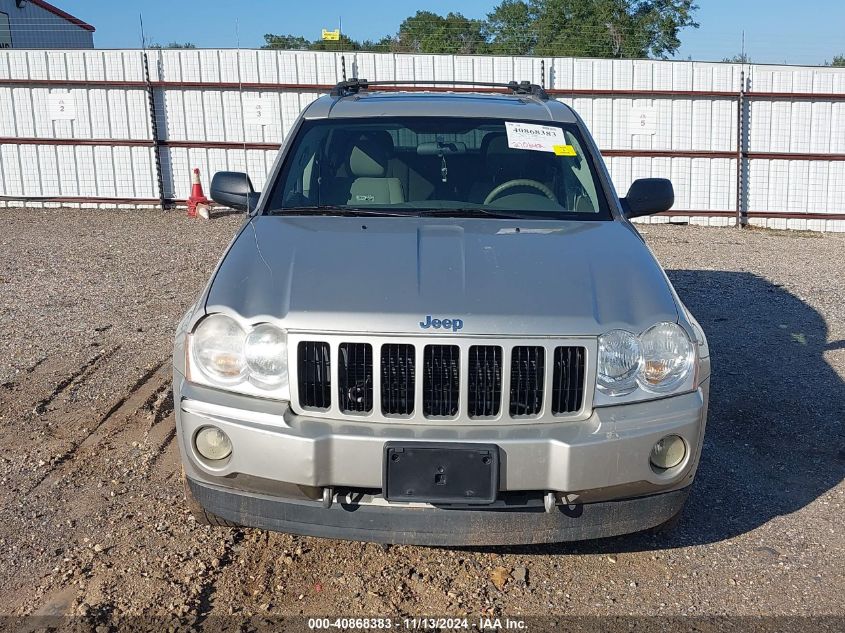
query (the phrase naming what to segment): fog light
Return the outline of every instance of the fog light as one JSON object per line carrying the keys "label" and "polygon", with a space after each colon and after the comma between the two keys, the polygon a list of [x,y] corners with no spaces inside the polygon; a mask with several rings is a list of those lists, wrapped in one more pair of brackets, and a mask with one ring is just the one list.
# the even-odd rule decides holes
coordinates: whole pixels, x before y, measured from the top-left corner
{"label": "fog light", "polygon": [[656,468],[663,470],[675,467],[683,461],[686,451],[686,447],[682,438],[676,435],[668,435],[659,440],[652,448],[650,456],[650,462]]}
{"label": "fog light", "polygon": [[226,434],[218,428],[209,426],[201,428],[196,435],[195,444],[198,451],[204,458],[211,460],[220,460],[225,458],[231,454],[232,450],[232,445],[230,440]]}

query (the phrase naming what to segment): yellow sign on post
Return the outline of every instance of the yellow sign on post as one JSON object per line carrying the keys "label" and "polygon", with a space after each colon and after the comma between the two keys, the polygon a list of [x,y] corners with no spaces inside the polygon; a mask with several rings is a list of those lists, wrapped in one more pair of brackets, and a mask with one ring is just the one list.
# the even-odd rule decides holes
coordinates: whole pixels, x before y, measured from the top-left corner
{"label": "yellow sign on post", "polygon": [[322,40],[327,41],[340,41],[340,30],[336,29],[332,31],[326,29],[322,29]]}

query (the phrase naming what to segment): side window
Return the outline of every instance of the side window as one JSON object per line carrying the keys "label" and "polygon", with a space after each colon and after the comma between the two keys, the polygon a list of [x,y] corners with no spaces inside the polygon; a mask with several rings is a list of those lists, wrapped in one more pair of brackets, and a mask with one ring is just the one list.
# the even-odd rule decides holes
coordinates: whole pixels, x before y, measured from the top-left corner
{"label": "side window", "polygon": [[291,159],[285,180],[279,196],[274,195],[274,204],[278,206],[297,205],[311,205],[316,204],[318,200],[310,198],[317,184],[316,179],[315,167],[319,159],[318,154],[322,145],[325,134],[322,130],[316,128],[309,131],[297,146],[295,155]]}

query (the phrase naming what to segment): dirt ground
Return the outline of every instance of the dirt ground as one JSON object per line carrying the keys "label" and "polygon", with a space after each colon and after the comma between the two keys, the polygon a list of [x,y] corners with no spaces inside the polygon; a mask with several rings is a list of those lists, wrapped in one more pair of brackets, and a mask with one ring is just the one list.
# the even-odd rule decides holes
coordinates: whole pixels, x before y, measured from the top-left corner
{"label": "dirt ground", "polygon": [[845,513],[845,236],[649,225],[641,231],[709,336],[714,365],[709,426],[701,469],[684,518],[675,532],[667,536],[637,535],[578,544],[462,550],[366,544],[296,537],[254,530],[197,527],[183,503],[169,376],[171,338],[177,321],[202,287],[242,218],[234,215],[208,222],[187,219],[182,212],[1,209],[0,222],[0,614],[73,614],[95,627],[121,616],[155,616],[174,626],[199,626],[216,614],[244,617],[287,614],[362,615],[845,615]]}

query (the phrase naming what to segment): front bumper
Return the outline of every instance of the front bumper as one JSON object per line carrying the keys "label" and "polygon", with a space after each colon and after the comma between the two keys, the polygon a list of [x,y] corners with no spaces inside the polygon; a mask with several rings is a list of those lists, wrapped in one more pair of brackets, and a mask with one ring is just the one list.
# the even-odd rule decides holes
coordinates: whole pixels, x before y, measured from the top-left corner
{"label": "front bumper", "polygon": [[[219,486],[290,497],[290,487],[380,489],[382,485],[382,461],[385,441],[465,442],[492,443],[500,448],[500,491],[554,491],[575,495],[580,502],[592,502],[658,493],[682,488],[691,482],[697,466],[706,420],[709,381],[705,381],[695,392],[652,401],[594,409],[590,418],[577,422],[487,426],[385,424],[317,419],[294,414],[285,404],[201,387],[185,381],[179,372],[173,375],[179,443],[187,475],[196,481]],[[193,443],[194,434],[204,425],[216,425],[230,437],[234,446],[231,456],[221,462],[209,462],[198,455]],[[649,454],[655,442],[669,433],[683,437],[688,449],[682,464],[665,472],[654,472],[649,463]]]}
{"label": "front bumper", "polygon": [[671,492],[624,500],[558,506],[554,512],[548,514],[541,508],[500,508],[489,510],[455,509],[337,503],[326,509],[317,502],[288,500],[255,493],[246,493],[198,482],[189,478],[188,483],[194,497],[210,512],[237,524],[302,535],[397,544],[460,546],[527,544],[573,541],[607,537],[636,532],[664,523],[681,511],[689,493],[689,487]]}

